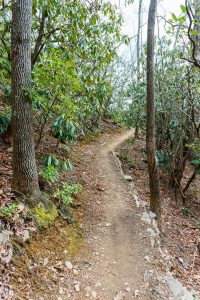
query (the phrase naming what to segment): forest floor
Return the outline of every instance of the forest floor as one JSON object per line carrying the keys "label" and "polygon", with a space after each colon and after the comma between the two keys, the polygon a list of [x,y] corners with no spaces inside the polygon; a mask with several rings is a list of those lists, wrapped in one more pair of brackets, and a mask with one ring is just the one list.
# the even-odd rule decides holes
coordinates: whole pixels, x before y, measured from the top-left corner
{"label": "forest floor", "polygon": [[[70,226],[64,220],[58,219],[54,226],[42,232],[35,234],[26,246],[17,250],[8,269],[3,271],[4,279],[4,289],[9,290],[10,298],[15,299],[43,300],[48,299],[57,300],[68,299],[75,300],[93,299],[106,300],[139,299],[143,300],[154,299],[176,300],[183,299],[190,300],[189,296],[185,298],[182,292],[180,297],[169,291],[166,281],[173,279],[167,272],[169,262],[166,251],[161,249],[159,236],[154,216],[148,212],[146,199],[143,199],[142,186],[138,181],[139,179],[123,173],[128,171],[118,158],[121,147],[120,145],[133,135],[133,131],[125,133],[104,134],[100,139],[87,144],[81,143],[73,149],[72,160],[76,168],[63,178],[68,182],[81,182],[84,188],[82,193],[76,198],[77,208],[73,209],[74,224]],[[140,180],[145,179],[147,184],[147,178],[141,174]],[[116,146],[120,149],[115,152]]]}

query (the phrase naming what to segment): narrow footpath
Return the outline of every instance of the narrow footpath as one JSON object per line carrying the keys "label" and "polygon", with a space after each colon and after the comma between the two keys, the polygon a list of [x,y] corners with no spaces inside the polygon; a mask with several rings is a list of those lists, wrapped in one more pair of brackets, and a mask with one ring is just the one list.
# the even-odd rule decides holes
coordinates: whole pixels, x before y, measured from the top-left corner
{"label": "narrow footpath", "polygon": [[[77,294],[74,299],[87,299],[91,292],[93,297],[101,300],[140,299],[146,300],[151,299],[147,292],[147,288],[148,284],[145,280],[145,276],[148,272],[145,260],[150,254],[149,244],[146,238],[142,226],[139,211],[134,202],[132,194],[129,187],[130,183],[125,180],[117,159],[114,154],[115,148],[133,135],[134,131],[132,130],[127,133],[115,137],[113,142],[102,143],[101,147],[96,152],[94,164],[97,172],[96,177],[103,187],[103,190],[98,200],[98,204],[102,206],[103,214],[102,218],[104,222],[94,224],[89,241],[93,248],[93,256],[89,263],[92,267],[88,269],[92,272],[86,278],[85,288],[83,293]],[[95,291],[95,286],[98,287],[98,295]]]}
{"label": "narrow footpath", "polygon": [[[124,133],[106,134],[94,143],[79,145],[73,153],[78,165],[70,176],[84,183],[84,190],[79,199],[82,203],[81,207],[74,211],[77,222],[72,227],[62,220],[58,220],[55,225],[44,232],[39,233],[25,248],[25,255],[16,254],[10,271],[11,284],[15,297],[11,299],[46,300],[85,300],[89,299],[104,300],[127,300],[131,299],[150,300],[169,300],[173,299],[160,292],[160,283],[162,279],[158,281],[157,265],[156,261],[159,257],[156,247],[155,235],[156,228],[153,219],[146,223],[142,220],[142,216],[145,212],[147,205],[138,205],[140,198],[132,178],[127,178],[123,172],[115,149],[134,134],[134,130]],[[70,180],[65,177],[66,182]]]}

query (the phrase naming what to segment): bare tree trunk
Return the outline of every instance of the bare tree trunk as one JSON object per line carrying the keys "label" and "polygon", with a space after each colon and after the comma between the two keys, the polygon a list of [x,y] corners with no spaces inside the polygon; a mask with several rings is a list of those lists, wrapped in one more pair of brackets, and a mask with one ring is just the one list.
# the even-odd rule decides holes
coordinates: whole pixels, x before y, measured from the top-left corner
{"label": "bare tree trunk", "polygon": [[141,32],[140,34],[141,30],[141,20],[142,4],[142,0],[139,0],[138,16],[138,23],[137,38],[137,81],[139,81],[140,67],[140,40]]}
{"label": "bare tree trunk", "polygon": [[151,0],[149,10],[148,21],[147,44],[147,118],[146,141],[147,155],[149,176],[150,190],[150,209],[156,214],[160,222],[161,207],[160,206],[160,198],[159,175],[159,169],[156,157],[155,140],[155,115],[154,92],[154,39],[155,21],[155,17],[157,4],[157,0]]}
{"label": "bare tree trunk", "polygon": [[[141,21],[142,5],[142,0],[139,0],[138,15],[138,22],[137,39],[137,70],[137,82],[139,85],[140,69],[140,47],[141,47],[140,43],[141,39],[140,40],[141,34]],[[139,133],[139,115],[136,119],[135,133],[134,135],[137,140]]]}
{"label": "bare tree trunk", "polygon": [[41,195],[38,182],[38,178],[35,155],[34,144],[34,134],[32,118],[32,104],[28,94],[31,88],[31,38],[32,16],[32,0],[13,0],[12,7],[12,77],[12,89],[13,107],[12,116],[13,138],[13,178],[12,185],[13,189],[23,194],[29,198],[40,199]]}

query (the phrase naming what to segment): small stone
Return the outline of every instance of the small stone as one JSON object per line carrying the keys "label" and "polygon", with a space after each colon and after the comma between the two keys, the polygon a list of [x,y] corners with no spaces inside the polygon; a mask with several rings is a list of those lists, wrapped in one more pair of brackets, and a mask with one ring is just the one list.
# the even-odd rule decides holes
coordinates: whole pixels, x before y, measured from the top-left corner
{"label": "small stone", "polygon": [[13,151],[13,147],[11,147],[6,150],[10,153],[14,152]]}
{"label": "small stone", "polygon": [[7,230],[3,230],[0,234],[0,244],[5,244],[9,241],[10,237],[10,235],[14,235],[13,234],[11,231]]}
{"label": "small stone", "polygon": [[133,181],[133,177],[129,175],[124,175],[124,179],[127,181]]}
{"label": "small stone", "polygon": [[150,263],[151,260],[149,256],[145,255],[147,256],[144,256],[144,259],[148,262]]}
{"label": "small stone", "polygon": [[181,261],[179,262],[183,264],[183,258],[179,257],[178,260]]}
{"label": "small stone", "polygon": [[74,288],[76,292],[80,292],[80,283],[76,283],[78,284],[75,284]]}
{"label": "small stone", "polygon": [[59,287],[59,294],[62,295],[65,293],[64,289],[61,287]]}
{"label": "small stone", "polygon": [[101,282],[99,282],[94,285],[97,287],[101,287]]}
{"label": "small stone", "polygon": [[21,238],[24,243],[28,240],[29,240],[30,236],[29,234],[29,230],[23,230],[21,237]]}
{"label": "small stone", "polygon": [[45,266],[48,264],[49,260],[48,258],[44,258],[43,263],[44,267]]}
{"label": "small stone", "polygon": [[65,263],[65,267],[66,266],[68,270],[72,270],[73,268],[73,266],[71,262],[70,261],[66,261]]}
{"label": "small stone", "polygon": [[136,289],[134,292],[135,297],[139,297],[140,291]]}
{"label": "small stone", "polygon": [[73,269],[73,273],[76,277],[78,274],[79,273],[77,269]]}
{"label": "small stone", "polygon": [[129,288],[131,287],[127,287],[126,286],[125,291],[129,293],[131,289]]}
{"label": "small stone", "polygon": [[97,292],[93,290],[91,294],[94,299],[97,297]]}
{"label": "small stone", "polygon": [[151,211],[149,211],[149,215],[150,219],[155,219],[156,218],[156,214]]}
{"label": "small stone", "polygon": [[104,226],[109,227],[111,226],[111,223],[105,223],[107,224]]}
{"label": "small stone", "polygon": [[118,293],[114,296],[114,300],[123,300],[125,298],[125,294],[121,292]]}

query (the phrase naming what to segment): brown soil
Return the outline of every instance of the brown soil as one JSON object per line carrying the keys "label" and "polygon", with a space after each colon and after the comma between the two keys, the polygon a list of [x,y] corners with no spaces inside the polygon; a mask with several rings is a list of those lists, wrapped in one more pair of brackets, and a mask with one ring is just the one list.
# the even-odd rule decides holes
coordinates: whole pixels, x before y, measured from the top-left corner
{"label": "brown soil", "polygon": [[[162,217],[165,234],[162,239],[162,248],[166,250],[166,263],[172,275],[177,278],[190,290],[195,290],[200,292],[200,277],[199,273],[200,267],[200,255],[198,247],[198,243],[200,240],[200,227],[196,224],[200,219],[200,176],[197,176],[187,193],[186,203],[184,205],[180,203],[176,203],[173,198],[173,194],[169,192],[168,180],[166,173],[161,168],[161,188],[162,210]],[[122,167],[124,172],[133,176],[137,190],[142,200],[149,202],[149,189],[147,165],[145,150],[145,142],[143,139],[134,141],[132,138],[132,141],[126,141],[117,151],[119,152],[118,156],[122,162]],[[193,171],[192,166],[188,163],[183,180],[186,181],[191,175]],[[185,216],[181,210],[181,209],[186,206],[191,214]]]}
{"label": "brown soil", "polygon": [[[152,285],[146,277],[150,278],[149,274],[153,274],[152,265],[149,261],[155,253],[145,234],[147,226],[141,222],[141,209],[136,207],[132,198],[133,191],[128,182],[124,180],[117,158],[111,152],[134,133],[132,131],[124,134],[105,134],[100,140],[88,145],[79,145],[74,151],[74,160],[78,161],[76,173],[71,175],[78,177],[84,185],[84,191],[78,199],[83,205],[74,213],[75,221],[75,226],[68,226],[64,221],[58,220],[55,226],[36,235],[28,245],[15,256],[8,273],[11,278],[10,283],[14,291],[13,299],[32,299],[36,300],[49,299],[75,299],[79,300],[88,299],[114,300],[127,299],[154,299]],[[73,269],[69,268],[67,260],[73,264]]]}

